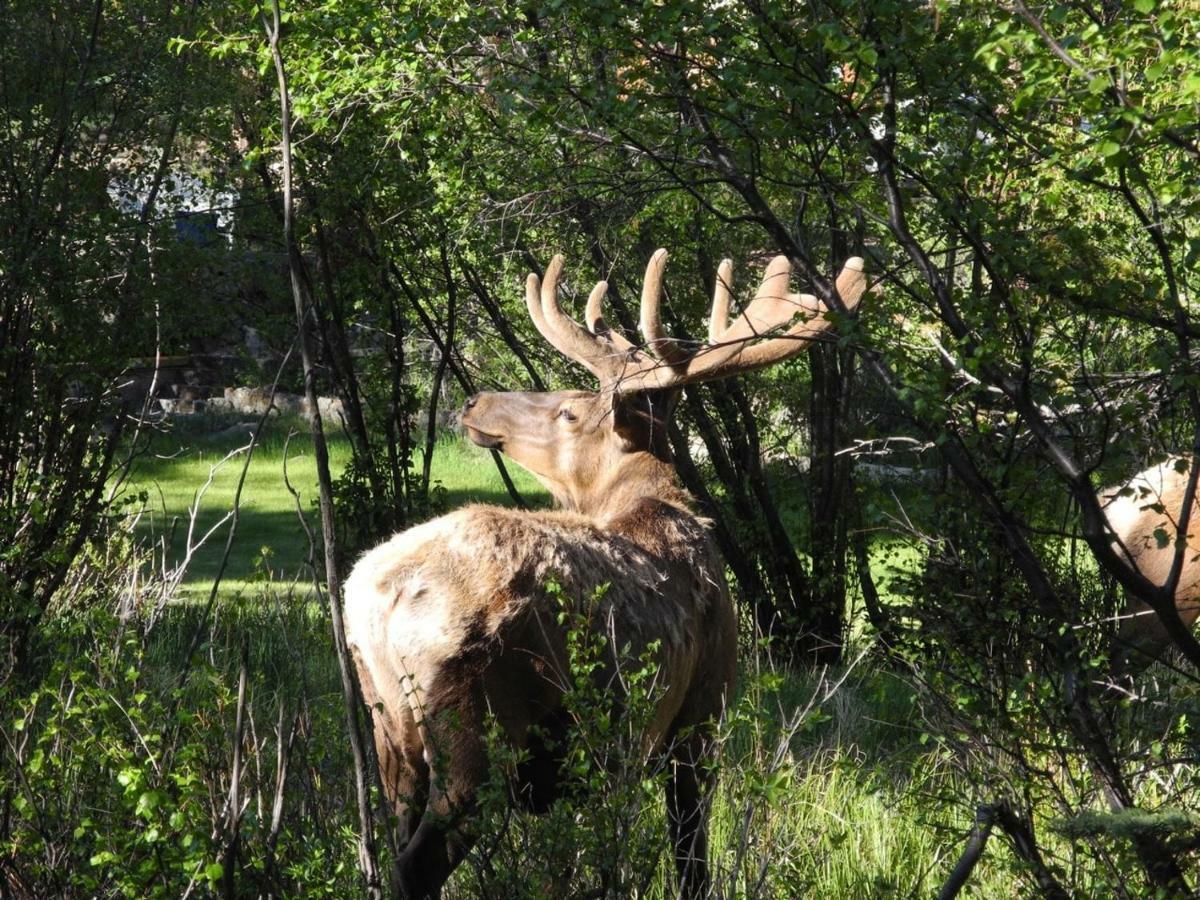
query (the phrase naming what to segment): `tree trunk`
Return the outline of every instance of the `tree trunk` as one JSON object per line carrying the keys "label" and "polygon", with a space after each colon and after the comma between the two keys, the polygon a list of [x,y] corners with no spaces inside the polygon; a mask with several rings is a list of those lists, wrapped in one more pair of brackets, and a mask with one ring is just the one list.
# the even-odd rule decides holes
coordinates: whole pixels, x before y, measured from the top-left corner
{"label": "tree trunk", "polygon": [[838,350],[835,345],[819,344],[811,349],[809,357],[812,376],[810,415],[811,448],[808,492],[810,544],[812,561],[810,601],[804,617],[798,650],[802,656],[818,664],[832,664],[840,661],[844,642],[846,593],[846,564],[848,553],[848,520],[854,501],[850,488],[850,456],[836,454],[845,442],[845,418],[849,410],[851,356]]}

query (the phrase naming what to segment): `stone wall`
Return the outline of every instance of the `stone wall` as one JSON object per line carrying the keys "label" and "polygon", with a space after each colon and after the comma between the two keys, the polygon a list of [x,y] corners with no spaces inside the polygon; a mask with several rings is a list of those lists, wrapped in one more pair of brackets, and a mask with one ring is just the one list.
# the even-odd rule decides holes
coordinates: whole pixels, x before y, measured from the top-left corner
{"label": "stone wall", "polygon": [[[161,397],[158,402],[165,414],[185,414],[205,412],[260,416],[267,412],[272,400],[270,389],[261,387],[225,387],[221,396],[214,396],[200,388],[188,388],[177,391],[175,397]],[[276,392],[273,399],[273,414],[298,416],[305,419],[311,418],[312,410],[307,398],[301,395],[284,392]],[[317,406],[323,419],[339,419],[343,413],[341,399],[333,397],[319,397]]]}

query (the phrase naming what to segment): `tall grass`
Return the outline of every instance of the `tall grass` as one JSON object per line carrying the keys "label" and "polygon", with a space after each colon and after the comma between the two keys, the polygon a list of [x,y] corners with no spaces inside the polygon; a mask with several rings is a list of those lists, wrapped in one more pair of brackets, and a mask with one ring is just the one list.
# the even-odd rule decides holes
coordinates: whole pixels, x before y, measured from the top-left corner
{"label": "tall grass", "polygon": [[[180,896],[191,886],[193,896],[219,892],[229,864],[229,794],[238,676],[244,664],[247,678],[238,848],[232,882],[237,896],[359,896],[353,837],[357,819],[336,667],[324,611],[277,586],[259,585],[256,592],[222,592],[210,621],[201,621],[201,604],[173,604],[143,638],[111,619],[95,618],[60,635],[53,675],[32,695],[9,698],[11,715],[0,727],[22,771],[11,839],[0,839],[0,864],[7,859],[34,896]],[[959,809],[931,799],[966,790],[912,725],[914,696],[905,681],[868,665],[813,676],[773,671],[760,650],[743,659],[742,689],[723,732],[713,812],[711,857],[714,879],[725,897],[924,897],[933,894],[951,867],[970,824]],[[585,878],[579,868],[599,858],[634,868],[628,881],[645,885],[636,896],[670,898],[675,890],[659,786],[643,784],[636,768],[625,770],[633,785],[594,774],[591,792],[546,820],[517,810],[499,816],[508,843],[485,863],[477,852],[455,875],[444,894],[448,899],[566,897],[543,889]],[[1001,842],[995,839],[972,880],[968,897],[1014,897],[1012,866]],[[272,815],[281,762],[286,768],[278,830]],[[629,822],[629,843],[600,842],[623,821]],[[185,658],[195,628],[207,635],[197,658]],[[480,843],[484,850],[497,835],[493,830]]]}

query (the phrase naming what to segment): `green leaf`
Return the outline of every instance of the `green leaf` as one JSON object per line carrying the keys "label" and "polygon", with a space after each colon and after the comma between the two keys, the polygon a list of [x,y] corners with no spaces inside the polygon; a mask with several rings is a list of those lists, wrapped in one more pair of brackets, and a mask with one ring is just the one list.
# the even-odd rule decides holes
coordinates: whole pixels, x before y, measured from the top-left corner
{"label": "green leaf", "polygon": [[164,801],[164,795],[158,791],[150,790],[142,793],[136,802],[134,811],[135,815],[142,817],[146,817]]}

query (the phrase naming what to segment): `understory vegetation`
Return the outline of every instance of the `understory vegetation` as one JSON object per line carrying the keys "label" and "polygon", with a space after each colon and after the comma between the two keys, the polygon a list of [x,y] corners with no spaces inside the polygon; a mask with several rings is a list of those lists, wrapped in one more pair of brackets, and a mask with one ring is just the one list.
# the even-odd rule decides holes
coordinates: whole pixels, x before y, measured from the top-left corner
{"label": "understory vegetation", "polygon": [[[453,437],[453,413],[478,392],[595,388],[531,319],[522,284],[563,254],[562,311],[582,319],[593,283],[607,282],[603,320],[587,314],[593,337],[624,333],[630,362],[663,341],[639,332],[643,270],[660,246],[669,250],[660,328],[689,353],[719,331],[722,259],[733,260],[732,310],[745,311],[767,267],[824,305],[823,329],[802,358],[653,396],[678,476],[718,546],[739,617],[740,687],[721,727],[711,849],[716,892],[727,897],[1179,897],[1200,888],[1200,642],[1176,611],[1176,594],[1196,591],[1200,434],[1200,180],[1199,0],[751,0],[496,0],[228,0],[12,0],[0,4],[0,897],[385,896],[396,848],[342,622],[341,578],[380,539],[475,501],[541,508],[548,494],[501,455]],[[497,782],[480,800],[477,846],[447,888],[455,898],[672,896],[660,773],[638,745],[638,691],[617,711],[586,676],[600,634],[575,622],[571,791],[542,819],[518,812]],[[870,287],[851,311],[834,275],[857,256]],[[1180,480],[1180,498],[1127,486],[1144,470]],[[1129,603],[1141,602],[1162,639],[1139,641]],[[1131,547],[1117,537],[1114,509],[1145,520]],[[1165,573],[1130,565],[1138,553],[1171,555]],[[654,689],[643,659],[633,659],[627,683]],[[519,762],[495,746],[496,773]]]}
{"label": "understory vegetation", "polygon": [[[129,553],[81,561],[71,601],[57,608],[38,639],[45,672],[36,691],[6,693],[5,747],[21,764],[6,814],[19,823],[2,848],[9,885],[15,893],[144,897],[210,894],[352,896],[360,892],[352,772],[328,616],[314,588],[301,516],[314,518],[315,498],[294,499],[284,483],[284,452],[293,483],[305,483],[306,438],[281,419],[257,443],[244,494],[238,534],[213,606],[206,606],[223,546],[219,531],[192,556],[168,605],[158,605],[156,579],[185,561],[168,541],[165,569],[160,529],[183,532],[195,491],[221,466],[195,517],[212,527],[249,441],[216,424],[157,435],[133,465],[121,490],[156,511],[127,514],[109,539]],[[971,774],[981,767],[1021,785],[1023,765],[1058,770],[1031,801],[1045,864],[1070,881],[1077,896],[1110,896],[1126,883],[1123,841],[1143,829],[1173,835],[1197,827],[1185,808],[1196,775],[1190,762],[1171,759],[1171,746],[1191,744],[1190,722],[1200,711],[1171,683],[1120,715],[1141,717],[1158,739],[1131,752],[1157,764],[1138,801],[1160,811],[1140,820],[1115,820],[1099,807],[1079,817],[1065,798],[1096,793],[1087,774],[1056,756],[1059,737],[1038,719],[1038,680],[1027,677],[1006,703],[1021,720],[1025,759],[1008,758],[1000,742],[985,752],[964,694],[921,657],[904,664],[876,647],[861,607],[845,664],[804,673],[777,662],[768,643],[744,640],[737,697],[720,732],[712,826],[713,879],[724,896],[926,896],[940,888],[994,797]],[[574,627],[573,786],[546,817],[514,810],[499,776],[481,800],[480,844],[446,889],[449,897],[671,896],[674,889],[662,796],[664,774],[640,750],[640,716],[652,710],[652,665],[629,661],[635,691],[623,716],[589,685],[588,666],[604,642],[581,618]],[[507,500],[487,457],[446,434],[438,444],[438,479],[450,503]],[[997,841],[972,876],[968,896],[1010,898],[1032,877],[1028,862]],[[901,585],[915,573],[912,547],[901,554],[893,537],[871,554],[887,605],[902,609]],[[498,777],[510,758],[498,738],[492,747]],[[264,509],[276,513],[259,527],[246,527]],[[344,460],[344,438],[332,440],[334,460]],[[372,801],[387,820],[380,792],[373,788]]]}
{"label": "understory vegetation", "polygon": [[[327,619],[306,590],[261,579],[250,588],[225,592],[206,618],[202,603],[172,603],[151,626],[137,614],[123,622],[94,608],[62,613],[44,634],[42,651],[55,656],[38,691],[6,697],[5,741],[22,765],[7,815],[22,823],[2,845],[11,888],[32,894],[167,897],[221,893],[227,880],[238,896],[356,896],[361,889],[355,855],[354,787]],[[739,695],[722,732],[712,824],[714,877],[730,896],[786,897],[813,890],[830,897],[928,894],[942,882],[970,824],[954,806],[931,806],[928,798],[970,790],[914,716],[918,700],[911,681],[865,658],[848,667],[805,676],[776,669],[762,648],[745,648]],[[573,709],[581,745],[590,748],[573,771],[577,787],[544,818],[510,809],[502,787],[485,796],[481,846],[446,889],[449,897],[672,896],[661,773],[646,767],[637,739],[637,708],[615,728],[603,697],[584,696]],[[974,887],[976,896],[1010,897],[1015,863],[1002,851],[986,861]],[[589,647],[576,658],[585,670]],[[580,629],[581,643],[596,638]]]}

